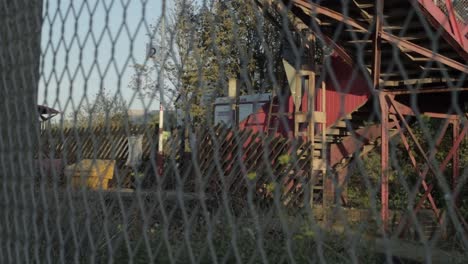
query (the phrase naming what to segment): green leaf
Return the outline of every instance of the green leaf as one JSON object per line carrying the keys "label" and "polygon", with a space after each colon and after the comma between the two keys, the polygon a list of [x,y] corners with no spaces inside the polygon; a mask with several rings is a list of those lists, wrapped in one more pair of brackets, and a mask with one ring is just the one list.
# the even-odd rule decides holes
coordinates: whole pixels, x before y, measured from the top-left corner
{"label": "green leaf", "polygon": [[252,181],[256,179],[257,175],[256,172],[251,172],[247,174],[247,178]]}
{"label": "green leaf", "polygon": [[277,186],[276,182],[272,182],[268,184],[267,184],[266,188],[268,192],[274,192],[276,188],[276,184]]}
{"label": "green leaf", "polygon": [[282,155],[278,158],[279,162],[281,165],[285,165],[285,164],[289,163],[290,159],[290,156],[288,154],[284,154]]}

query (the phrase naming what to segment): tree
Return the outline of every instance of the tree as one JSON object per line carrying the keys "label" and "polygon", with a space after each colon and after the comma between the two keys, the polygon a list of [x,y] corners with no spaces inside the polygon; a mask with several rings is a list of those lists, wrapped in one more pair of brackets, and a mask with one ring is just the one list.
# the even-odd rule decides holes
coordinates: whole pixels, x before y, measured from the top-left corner
{"label": "tree", "polygon": [[93,103],[87,103],[77,111],[70,114],[70,118],[74,126],[84,127],[89,126],[112,125],[121,125],[125,123],[128,119],[127,110],[128,110],[126,102],[122,98],[117,95],[113,96],[104,89],[103,89],[97,93],[95,99]]}
{"label": "tree", "polygon": [[[177,0],[169,17],[165,20],[166,30],[161,29],[161,21],[154,28],[154,33],[151,39],[153,46],[160,49],[154,61],[154,68],[144,74],[156,76],[163,70],[165,74],[163,84],[165,93],[160,93],[161,82],[154,82],[144,87],[135,86],[136,81],[131,86],[135,89],[145,90],[147,94],[163,94],[165,101],[175,102],[175,107],[182,111],[191,123],[202,124],[211,120],[210,114],[215,97],[226,95],[228,79],[240,77],[243,84],[242,93],[264,92],[271,89],[275,80],[273,76],[277,76],[282,70],[281,57],[281,33],[270,20],[265,20],[251,1],[229,0],[217,0],[208,5],[198,6],[193,0]],[[161,47],[162,40],[169,44],[166,53]],[[276,22],[282,22],[279,15]],[[145,77],[136,73],[139,78]],[[157,71],[156,75],[150,72]]]}
{"label": "tree", "polygon": [[[282,41],[281,30],[275,26],[282,23],[278,15],[271,17],[276,23],[264,18],[263,14],[259,14],[257,7],[252,1],[242,1],[238,0],[230,1],[223,0],[216,2],[214,10],[216,29],[214,44],[219,49],[218,53],[224,60],[219,61],[219,65],[224,72],[220,76],[220,81],[227,82],[226,78],[239,76],[245,84],[244,92],[252,92],[268,90],[272,88],[272,79],[279,75],[282,67],[281,58],[281,49]],[[271,75],[267,72],[271,69]]]}
{"label": "tree", "polygon": [[[257,6],[250,1],[230,0],[232,1],[220,0],[214,3],[212,8],[204,7],[200,12],[198,48],[204,63],[201,72],[206,87],[213,91],[215,96],[227,95],[227,84],[229,78],[240,78],[242,84],[241,93],[247,93],[262,92],[271,90],[275,79],[282,70],[281,55],[281,32],[270,20],[266,20],[263,15],[259,13]],[[281,21],[278,15],[277,22]]]}

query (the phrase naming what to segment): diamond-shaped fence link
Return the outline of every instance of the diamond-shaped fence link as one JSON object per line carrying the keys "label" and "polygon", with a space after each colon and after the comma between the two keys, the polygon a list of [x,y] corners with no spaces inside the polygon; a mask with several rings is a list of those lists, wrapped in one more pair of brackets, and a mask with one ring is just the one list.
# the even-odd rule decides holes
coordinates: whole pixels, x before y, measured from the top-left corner
{"label": "diamond-shaped fence link", "polygon": [[214,1],[176,0],[91,0],[69,1],[47,0],[0,0],[0,259],[2,263],[431,263],[466,263],[468,207],[467,197],[468,132],[468,2],[463,0],[395,1],[218,0]]}

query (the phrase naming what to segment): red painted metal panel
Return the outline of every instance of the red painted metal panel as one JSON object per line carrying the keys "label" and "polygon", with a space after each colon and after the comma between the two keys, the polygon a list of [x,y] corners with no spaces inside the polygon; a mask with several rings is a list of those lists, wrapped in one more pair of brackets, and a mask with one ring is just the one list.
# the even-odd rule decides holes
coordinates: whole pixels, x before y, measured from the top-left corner
{"label": "red painted metal panel", "polygon": [[[267,124],[270,105],[270,103],[266,103],[255,113],[250,115],[244,120],[239,125],[240,129],[250,129],[256,132],[261,132],[259,131],[267,132],[268,128],[273,126],[278,125],[277,133],[275,134],[280,134],[286,137],[291,137],[294,125],[294,121],[292,117],[285,115],[282,117],[276,116],[272,116],[270,120],[270,124]],[[292,101],[292,97],[289,96],[288,98],[285,98],[284,109],[285,113],[294,113],[294,108],[293,110],[294,105]],[[280,111],[280,107],[275,105],[272,110],[273,114],[278,114]]]}
{"label": "red painted metal panel", "polygon": [[269,104],[265,104],[255,113],[248,116],[245,120],[240,123],[239,127],[242,129],[247,128],[251,129],[255,132],[264,131],[266,131],[267,127],[266,126],[267,119],[267,115],[269,108]]}
{"label": "red painted metal panel", "polygon": [[[371,89],[369,84],[362,75],[342,60],[338,55],[334,54],[331,58],[331,66],[332,72],[327,73],[326,86],[326,113],[327,119],[326,126],[330,127],[345,116],[353,112],[367,102],[371,94]],[[251,115],[245,120],[240,123],[240,128],[249,128],[255,131],[268,131],[268,125],[266,123],[268,119],[269,104],[265,104],[257,113]],[[278,133],[288,137],[293,136],[294,118],[291,116],[284,116],[282,120],[272,115],[270,127],[279,121]],[[290,95],[284,104],[284,110],[291,114],[294,112],[294,105],[292,97]],[[302,101],[303,106],[302,111],[306,112],[308,111],[306,94]],[[322,107],[321,100],[316,100],[316,109],[321,111]],[[316,98],[321,98],[322,92],[318,87],[316,95]],[[272,113],[279,113],[279,107],[275,107]]]}
{"label": "red painted metal panel", "polygon": [[328,73],[326,81],[326,102],[327,124],[328,128],[348,114],[353,112],[366,103],[370,96],[371,92],[370,83],[366,81],[362,75],[350,66],[343,62],[339,57],[333,56],[331,59],[331,68],[333,72]]}

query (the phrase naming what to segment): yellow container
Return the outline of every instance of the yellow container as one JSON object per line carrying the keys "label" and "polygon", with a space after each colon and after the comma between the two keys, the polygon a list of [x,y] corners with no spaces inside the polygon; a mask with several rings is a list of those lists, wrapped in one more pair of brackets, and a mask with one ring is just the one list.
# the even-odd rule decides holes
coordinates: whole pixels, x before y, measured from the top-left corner
{"label": "yellow container", "polygon": [[65,167],[65,175],[67,179],[71,179],[71,183],[73,187],[87,187],[93,189],[108,189],[108,184],[109,180],[113,178],[115,163],[115,161],[111,160],[83,160],[79,162]]}
{"label": "yellow container", "polygon": [[101,179],[97,177],[90,177],[86,178],[79,176],[73,176],[72,179],[72,186],[76,188],[85,186],[91,189],[100,189],[107,190],[108,188],[108,179]]}

